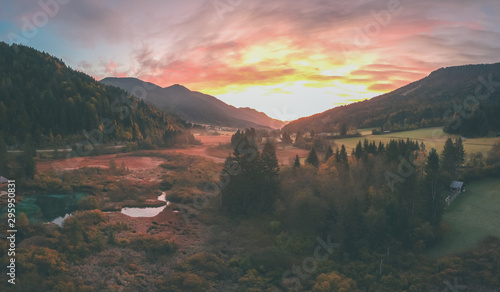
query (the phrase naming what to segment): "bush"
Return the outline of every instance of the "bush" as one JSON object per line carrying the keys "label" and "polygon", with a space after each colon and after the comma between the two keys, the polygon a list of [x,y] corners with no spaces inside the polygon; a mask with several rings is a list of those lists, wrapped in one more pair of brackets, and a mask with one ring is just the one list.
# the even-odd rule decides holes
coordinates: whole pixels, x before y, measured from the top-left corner
{"label": "bush", "polygon": [[137,250],[141,250],[152,253],[156,255],[162,255],[173,254],[178,248],[176,244],[172,241],[164,239],[159,239],[146,235],[138,235],[131,239],[130,246],[131,247]]}
{"label": "bush", "polygon": [[171,189],[172,189],[173,186],[174,185],[166,180],[163,180],[160,184],[160,189],[163,191],[167,191]]}
{"label": "bush", "polygon": [[82,198],[82,199],[78,201],[78,209],[83,210],[91,210],[98,209],[100,204],[99,205],[99,200],[97,197],[93,196],[87,196],[89,197]]}

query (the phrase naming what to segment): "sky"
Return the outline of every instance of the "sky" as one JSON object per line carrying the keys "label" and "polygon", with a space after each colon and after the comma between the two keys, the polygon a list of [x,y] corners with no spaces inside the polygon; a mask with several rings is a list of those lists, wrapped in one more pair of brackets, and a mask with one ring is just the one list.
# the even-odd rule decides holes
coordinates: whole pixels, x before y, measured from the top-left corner
{"label": "sky", "polygon": [[281,0],[167,0],[140,1],[120,0],[0,0],[0,40],[10,43],[21,43],[63,59],[68,66],[88,74],[99,80],[105,77],[134,77],[166,87],[175,84],[182,84],[190,89],[213,95],[227,103],[240,107],[251,107],[282,120],[291,120],[321,112],[331,108],[380,95],[422,78],[438,68],[458,65],[500,62],[500,1],[496,0],[375,0],[313,0],[303,1]]}

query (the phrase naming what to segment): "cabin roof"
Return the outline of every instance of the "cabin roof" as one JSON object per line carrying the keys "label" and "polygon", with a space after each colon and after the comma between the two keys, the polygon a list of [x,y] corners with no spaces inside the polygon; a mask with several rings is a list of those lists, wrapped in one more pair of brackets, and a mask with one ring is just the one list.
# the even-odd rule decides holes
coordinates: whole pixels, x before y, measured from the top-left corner
{"label": "cabin roof", "polygon": [[456,181],[452,181],[451,185],[450,183],[450,188],[456,189],[461,188],[462,188],[462,187],[464,183],[462,182]]}

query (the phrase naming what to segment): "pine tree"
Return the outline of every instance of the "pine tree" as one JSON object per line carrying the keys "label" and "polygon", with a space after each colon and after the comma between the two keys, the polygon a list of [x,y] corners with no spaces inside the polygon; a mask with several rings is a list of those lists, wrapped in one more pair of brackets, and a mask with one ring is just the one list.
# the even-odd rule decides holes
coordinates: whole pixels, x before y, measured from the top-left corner
{"label": "pine tree", "polygon": [[236,147],[240,141],[241,139],[242,134],[241,134],[240,130],[239,131],[238,129],[236,133],[232,135],[231,140],[231,145],[234,147]]}
{"label": "pine tree", "polygon": [[278,179],[279,170],[280,170],[275,150],[275,146],[269,141],[265,144],[260,157],[263,176],[258,178],[261,180],[260,187],[261,185],[261,191],[256,194],[257,206],[256,206],[258,211],[266,213],[269,213],[273,211],[274,203],[277,197],[279,184]]}
{"label": "pine tree", "polygon": [[277,194],[278,186],[277,175],[278,177],[279,168],[274,146],[271,142],[267,142],[265,146],[262,154],[259,153],[252,131],[245,131],[245,133],[233,152],[226,160],[222,171],[220,175],[220,179],[224,186],[221,190],[222,206],[227,213],[235,215],[247,215],[259,212],[269,213],[272,212]]}
{"label": "pine tree", "polygon": [[340,162],[343,164],[347,165],[348,163],[348,158],[345,146],[343,144],[341,147],[340,154],[339,152],[340,156]]}
{"label": "pine tree", "polygon": [[425,152],[426,151],[426,147],[423,141],[422,141],[420,145],[420,149]]}
{"label": "pine tree", "polygon": [[432,224],[437,225],[440,221],[443,209],[444,208],[443,199],[439,197],[440,190],[439,189],[439,181],[438,179],[440,163],[440,159],[438,154],[436,150],[432,148],[427,159],[426,168],[426,174],[425,181],[429,188],[429,195],[427,202],[423,207],[427,210],[425,219],[429,220]]}
{"label": "pine tree", "polygon": [[356,159],[358,159],[362,158],[364,153],[362,143],[361,145],[361,141],[360,140],[356,146],[354,153],[354,157],[355,155]]}
{"label": "pine tree", "polygon": [[398,161],[398,157],[400,154],[400,153],[401,150],[399,146],[402,146],[400,142],[398,147],[398,141],[391,139],[389,143],[385,149],[386,155],[388,160],[391,161]]}
{"label": "pine tree", "polygon": [[428,176],[434,177],[437,175],[439,168],[439,156],[434,148],[432,148],[427,159],[426,170],[427,177]]}
{"label": "pine tree", "polygon": [[376,154],[377,150],[377,145],[376,147],[375,141],[371,141],[373,142],[369,144],[367,151],[367,153],[372,154]]}
{"label": "pine tree", "polygon": [[262,151],[261,158],[264,174],[269,177],[276,178],[280,170],[277,157],[275,147],[272,142],[268,141],[267,141],[264,146],[263,150]]}
{"label": "pine tree", "polygon": [[456,148],[455,147],[451,138],[448,138],[444,146],[444,149],[442,155],[441,166],[443,170],[448,172],[449,174],[454,175],[456,174],[457,156]]}
{"label": "pine tree", "polygon": [[341,161],[340,152],[338,148],[337,147],[335,154],[335,159],[336,163],[340,163]]}
{"label": "pine tree", "polygon": [[283,132],[282,137],[282,142],[285,144],[292,144],[292,140],[288,132],[284,131],[286,132]]}
{"label": "pine tree", "polygon": [[308,163],[312,165],[317,168],[318,166],[319,168],[319,159],[318,159],[316,151],[314,147],[313,147],[309,153],[307,159],[306,158],[306,163]]}
{"label": "pine tree", "polygon": [[343,122],[340,128],[340,136],[346,136],[347,134],[347,125],[344,123]]}
{"label": "pine tree", "polygon": [[295,168],[300,168],[301,164],[300,163],[300,159],[298,155],[296,155],[293,166]]}
{"label": "pine tree", "polygon": [[378,146],[377,151],[379,153],[384,153],[385,151],[385,147],[383,143],[381,142],[383,141],[380,141]]}
{"label": "pine tree", "polygon": [[368,139],[365,138],[363,142],[363,151],[368,152],[369,148],[369,143]]}
{"label": "pine tree", "polygon": [[333,150],[330,145],[329,145],[326,150],[325,153],[325,162],[329,160],[334,154]]}
{"label": "pine tree", "polygon": [[299,130],[296,134],[296,136],[295,140],[294,145],[298,146],[299,144],[303,142],[304,139],[301,132]]}
{"label": "pine tree", "polygon": [[461,137],[460,139],[459,137],[458,139],[456,139],[454,146],[455,146],[456,156],[456,166],[459,167],[460,167],[464,164],[465,160],[465,152]]}

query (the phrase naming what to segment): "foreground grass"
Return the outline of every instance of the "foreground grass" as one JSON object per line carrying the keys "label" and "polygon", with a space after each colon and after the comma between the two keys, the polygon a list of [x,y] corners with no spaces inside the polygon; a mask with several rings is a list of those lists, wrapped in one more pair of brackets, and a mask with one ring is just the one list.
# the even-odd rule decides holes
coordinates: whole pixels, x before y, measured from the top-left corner
{"label": "foreground grass", "polygon": [[435,258],[463,251],[474,247],[482,240],[489,235],[500,236],[500,217],[499,213],[500,207],[500,179],[489,178],[468,184],[466,188],[466,192],[456,199],[450,207],[444,213],[443,220],[447,225],[449,229],[442,242],[436,247],[429,251],[429,256]]}
{"label": "foreground grass", "polygon": [[[409,138],[413,140],[423,141],[427,149],[435,148],[439,152],[441,152],[448,137],[455,139],[461,136],[444,133],[441,127],[435,127],[431,128],[427,128],[401,132],[389,133],[382,135],[372,135],[368,128],[360,130],[364,137],[358,137],[335,140],[338,145],[345,145],[349,154],[352,149],[354,149],[359,140],[363,141],[366,137],[370,142],[375,140],[377,144],[381,141],[386,144],[390,142],[391,139],[405,139]],[[482,138],[473,138],[467,139],[463,142],[466,153],[481,152],[486,156],[487,153],[495,143],[500,142],[500,137],[484,137]]]}

